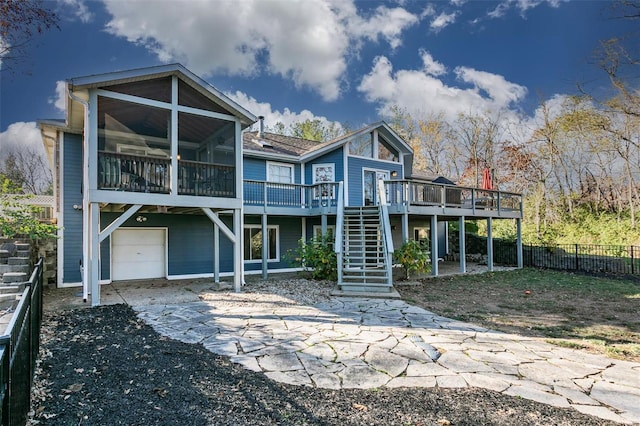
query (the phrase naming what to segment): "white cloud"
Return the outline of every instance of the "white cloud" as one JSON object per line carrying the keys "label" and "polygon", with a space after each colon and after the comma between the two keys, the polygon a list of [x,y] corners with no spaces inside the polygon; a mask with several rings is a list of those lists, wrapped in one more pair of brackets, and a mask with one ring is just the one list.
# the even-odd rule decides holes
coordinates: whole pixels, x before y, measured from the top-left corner
{"label": "white cloud", "polygon": [[[502,76],[459,66],[453,71],[463,83],[472,84],[472,88],[447,85],[432,72],[427,64],[435,60],[426,52],[421,52],[426,69],[418,70],[402,70],[394,71],[391,61],[383,56],[376,58],[372,70],[362,80],[358,90],[364,94],[367,101],[378,103],[381,116],[389,115],[393,106],[398,105],[406,108],[409,113],[416,115],[442,112],[447,120],[455,120],[460,113],[515,113],[510,109],[527,94],[525,87],[509,82]],[[443,73],[445,70],[443,64],[441,68],[435,68]]]}
{"label": "white cloud", "polygon": [[420,54],[422,58],[425,72],[430,75],[434,76],[438,76],[446,73],[446,67],[441,63],[434,60],[431,54],[426,51],[422,50],[421,49]]}
{"label": "white cloud", "polygon": [[229,97],[239,104],[256,115],[265,117],[265,126],[272,128],[279,122],[283,124],[287,127],[294,123],[309,120],[318,120],[327,125],[332,124],[338,128],[341,128],[341,123],[337,122],[332,122],[323,116],[316,116],[310,111],[305,109],[299,112],[294,112],[286,108],[282,111],[274,110],[269,102],[260,102],[254,98],[240,91],[224,94]]}
{"label": "white cloud", "polygon": [[515,8],[519,12],[522,17],[525,17],[527,11],[536,7],[542,4],[547,4],[552,7],[557,8],[563,0],[504,0],[493,9],[486,14],[491,18],[499,18],[505,15],[511,8]]}
{"label": "white cloud", "polygon": [[366,38],[372,41],[376,41],[380,35],[388,42],[392,49],[395,49],[402,44],[401,34],[404,29],[413,25],[419,22],[419,17],[402,8],[389,8],[382,6],[377,7],[374,14],[369,19],[365,19],[357,14],[354,4],[345,3],[352,6],[345,8],[350,12],[345,16],[346,24],[346,29],[351,36],[357,38]]}
{"label": "white cloud", "polygon": [[88,23],[92,21],[94,15],[90,12],[88,7],[84,0],[57,0],[61,3],[66,6],[68,10],[73,10],[75,17],[83,23]]}
{"label": "white cloud", "polygon": [[40,131],[37,127],[35,122],[17,122],[9,125],[5,131],[0,133],[0,161],[3,161],[8,154],[22,147],[30,148],[45,155]]}
{"label": "white cloud", "polygon": [[56,109],[62,112],[66,112],[66,100],[67,98],[66,85],[65,81],[56,81],[56,92],[55,96],[48,99],[48,103],[54,105]]}
{"label": "white cloud", "polygon": [[149,7],[149,2],[127,2],[119,0],[103,0],[111,19],[106,26],[108,32],[144,46],[156,54],[162,62],[181,62],[195,72],[204,76],[220,74],[256,76],[266,72],[292,80],[298,88],[310,88],[329,101],[336,100],[341,95],[341,85],[346,69],[347,58],[363,39],[375,41],[381,36],[394,49],[402,44],[401,34],[404,29],[418,22],[418,18],[402,8],[378,7],[369,18],[361,17],[353,1],[323,0],[268,1],[252,0],[239,1],[222,0],[213,2],[205,0],[163,3],[164,7]]}
{"label": "white cloud", "polygon": [[430,25],[431,31],[438,32],[447,26],[455,22],[458,12],[453,12],[448,14],[443,12],[436,17],[431,21]]}
{"label": "white cloud", "polygon": [[523,98],[527,92],[526,88],[517,84],[508,82],[503,76],[473,69],[465,67],[457,67],[454,71],[459,79],[465,82],[472,84],[478,89],[484,92],[499,105],[506,106]]}

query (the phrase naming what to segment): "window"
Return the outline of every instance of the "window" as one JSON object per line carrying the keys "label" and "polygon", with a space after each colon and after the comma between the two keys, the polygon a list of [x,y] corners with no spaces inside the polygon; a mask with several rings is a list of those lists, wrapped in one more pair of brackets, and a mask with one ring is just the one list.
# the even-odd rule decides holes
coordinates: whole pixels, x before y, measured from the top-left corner
{"label": "window", "polygon": [[267,181],[274,183],[294,183],[294,166],[290,164],[280,163],[267,162]]}
{"label": "window", "polygon": [[[248,262],[257,262],[262,261],[262,225],[244,225],[244,260]],[[268,245],[267,249],[268,261],[279,261],[279,228],[275,225],[271,225],[267,227],[268,237]]]}
{"label": "window", "polygon": [[[326,231],[326,235],[327,239],[331,241],[327,244],[332,251],[334,247],[335,233],[335,225],[327,225]],[[322,236],[322,225],[313,225],[313,236],[315,240],[320,240]]]}
{"label": "window", "polygon": [[352,155],[370,158],[374,157],[373,156],[373,133],[367,133],[349,142],[349,154]]}
{"label": "window", "polygon": [[[335,182],[335,165],[331,162],[326,164],[312,164],[313,184],[321,184],[327,182]],[[314,194],[315,198],[319,198],[320,196],[334,198],[333,189],[333,185],[317,185],[314,190]]]}
{"label": "window", "polygon": [[[313,234],[314,238],[318,238],[322,237],[322,226],[320,225],[314,225],[313,228]],[[335,225],[327,225],[327,237],[333,239],[335,234]]]}
{"label": "window", "polygon": [[378,142],[378,159],[383,160],[397,162],[399,161],[397,152],[383,139],[379,135]]}

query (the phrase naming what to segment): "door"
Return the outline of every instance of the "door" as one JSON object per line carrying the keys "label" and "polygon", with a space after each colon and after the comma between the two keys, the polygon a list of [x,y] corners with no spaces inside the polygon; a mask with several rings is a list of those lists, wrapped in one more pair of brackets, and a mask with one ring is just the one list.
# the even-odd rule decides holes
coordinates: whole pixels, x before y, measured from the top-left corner
{"label": "door", "polygon": [[378,180],[390,180],[390,175],[389,171],[371,170],[363,169],[363,185],[364,205],[377,205],[378,201],[377,190],[377,184]]}
{"label": "door", "polygon": [[158,278],[166,277],[166,229],[118,229],[112,233],[111,238],[112,281]]}

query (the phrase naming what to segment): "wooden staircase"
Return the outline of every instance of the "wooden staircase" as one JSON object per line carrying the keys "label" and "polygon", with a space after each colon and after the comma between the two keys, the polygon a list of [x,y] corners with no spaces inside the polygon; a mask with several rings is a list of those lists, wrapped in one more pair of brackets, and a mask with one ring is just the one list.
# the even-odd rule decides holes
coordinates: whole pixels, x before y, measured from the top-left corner
{"label": "wooden staircase", "polygon": [[362,207],[343,207],[342,252],[341,262],[338,266],[341,270],[338,285],[343,292],[349,292],[388,293],[392,291],[392,274],[390,254],[387,249],[387,238],[384,231],[384,216],[381,206],[366,206]]}

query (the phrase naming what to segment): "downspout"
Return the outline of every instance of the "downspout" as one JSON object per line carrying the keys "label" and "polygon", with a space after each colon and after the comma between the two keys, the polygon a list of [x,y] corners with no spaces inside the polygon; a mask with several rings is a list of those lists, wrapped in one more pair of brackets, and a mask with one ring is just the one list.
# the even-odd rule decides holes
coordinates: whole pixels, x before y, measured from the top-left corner
{"label": "downspout", "polygon": [[89,133],[89,103],[73,94],[67,83],[67,91],[69,98],[83,105],[84,109],[84,119],[83,142],[83,164],[82,195],[83,243],[82,258],[80,266],[81,270],[81,275],[83,287],[83,298],[84,302],[88,302],[89,288],[89,278],[87,272],[87,268],[89,260],[89,247],[90,243],[89,226],[89,169],[88,171],[89,159],[88,139]]}

